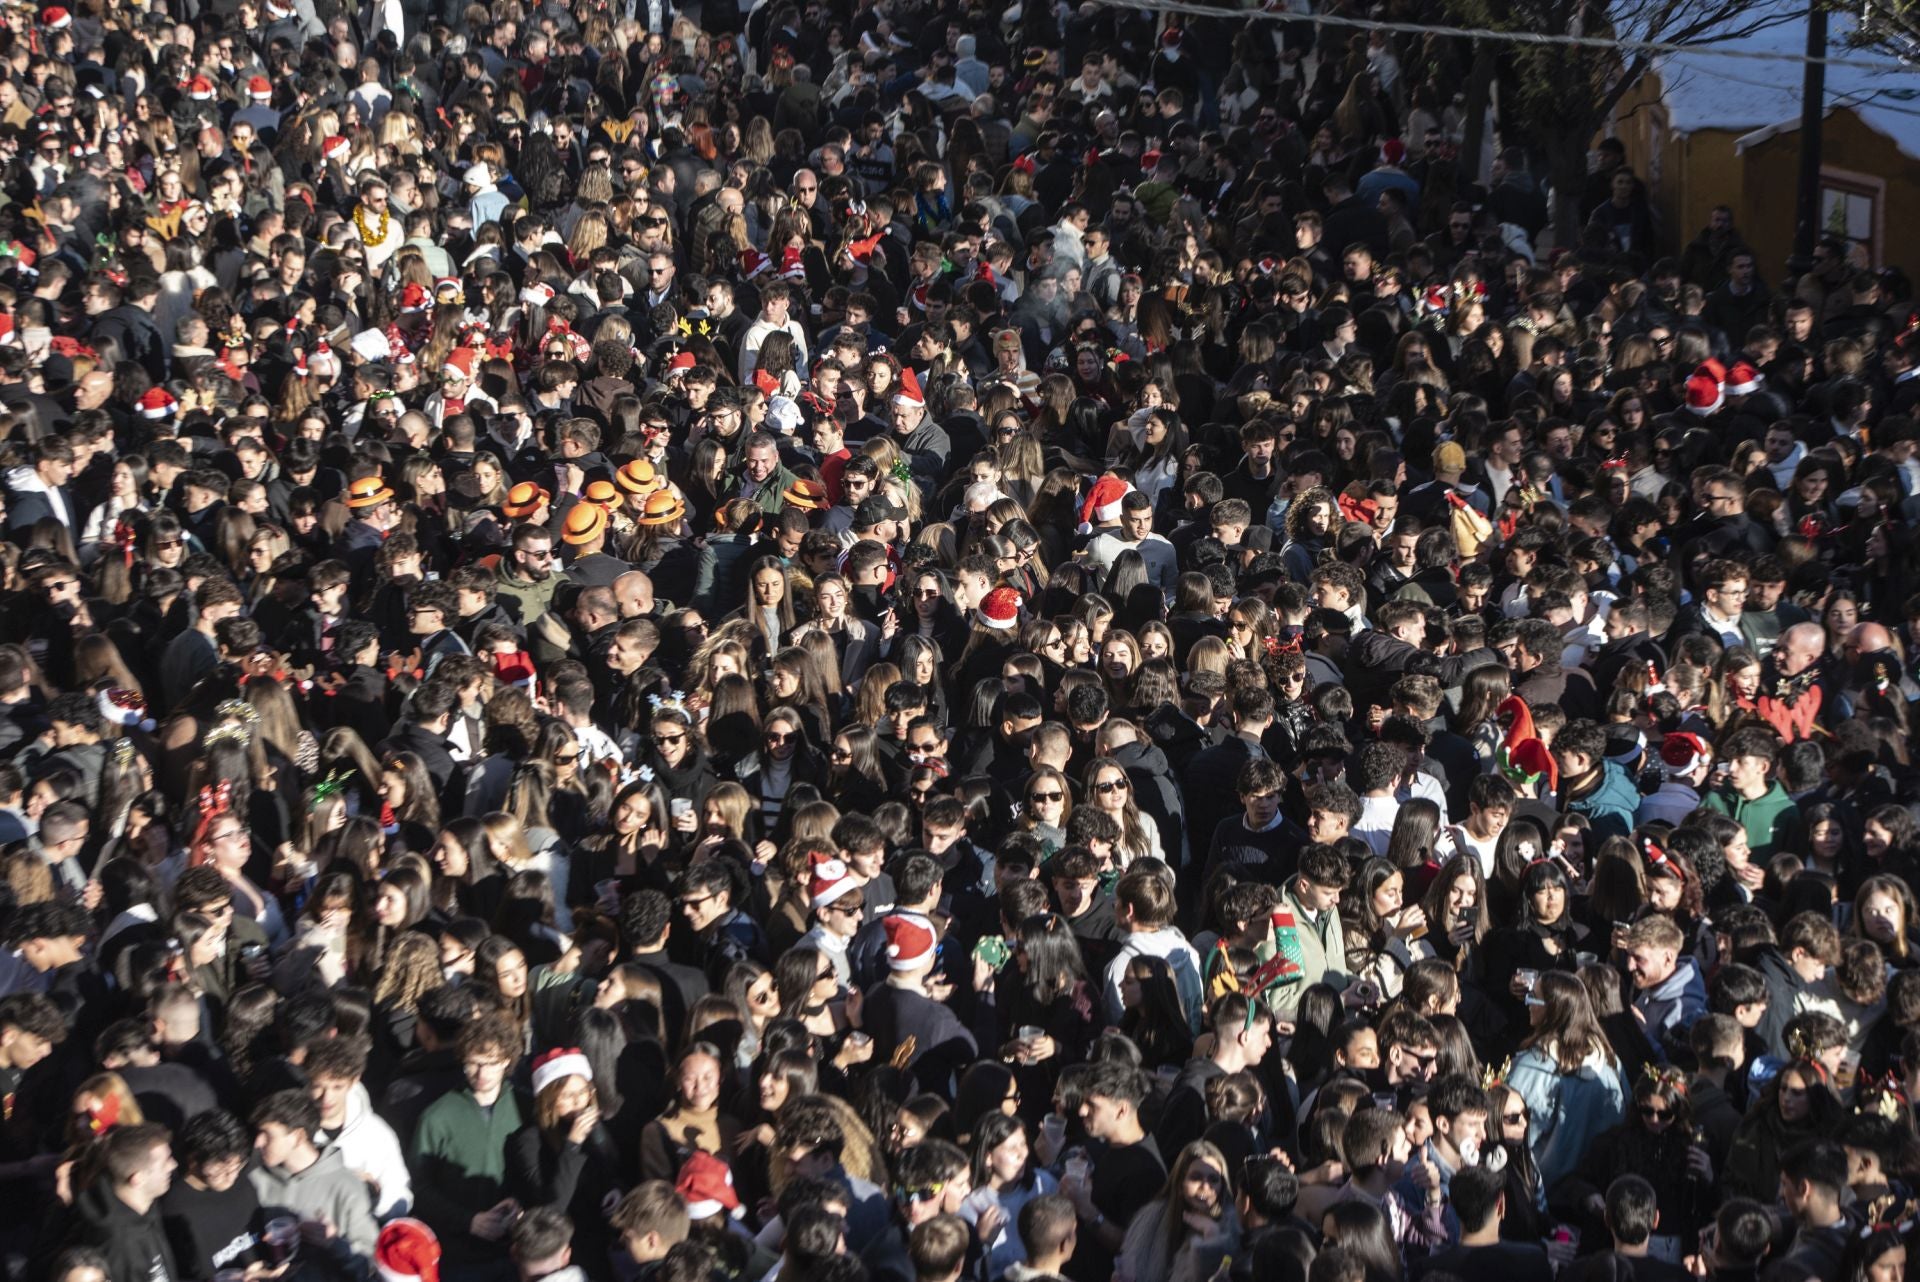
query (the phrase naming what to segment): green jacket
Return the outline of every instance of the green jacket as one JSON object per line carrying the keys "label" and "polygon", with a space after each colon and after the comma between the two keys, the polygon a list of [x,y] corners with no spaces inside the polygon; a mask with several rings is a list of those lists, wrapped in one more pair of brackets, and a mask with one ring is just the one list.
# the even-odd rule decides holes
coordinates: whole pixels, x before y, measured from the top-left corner
{"label": "green jacket", "polygon": [[469,1232],[473,1215],[491,1209],[506,1197],[506,1148],[508,1140],[532,1116],[509,1087],[489,1110],[479,1105],[466,1087],[441,1097],[421,1114],[409,1151],[409,1164],[415,1179],[416,1214],[434,1230],[450,1258],[476,1260],[501,1251],[503,1244],[483,1242]]}
{"label": "green jacket", "polygon": [[1728,788],[1716,788],[1703,799],[1703,809],[1729,816],[1744,826],[1755,864],[1764,864],[1778,852],[1804,853],[1806,847],[1804,826],[1797,807],[1777,781],[1773,781],[1763,796],[1750,802]]}
{"label": "green jacket", "polygon": [[[777,464],[775,470],[765,483],[759,486],[751,500],[761,512],[767,515],[777,515],[786,507],[785,494],[798,478],[783,464]],[[738,495],[745,480],[744,473],[740,467],[736,467],[727,474],[724,498],[731,498]]]}
{"label": "green jacket", "polygon": [[1307,987],[1323,982],[1343,991],[1351,981],[1346,973],[1346,947],[1343,925],[1337,908],[1328,910],[1314,923],[1295,895],[1297,881],[1289,881],[1283,890],[1283,906],[1294,915],[1301,957],[1302,975],[1299,981],[1276,988],[1271,1003],[1277,1016],[1288,1021],[1293,1019],[1301,995]]}
{"label": "green jacket", "polygon": [[553,599],[559,587],[568,580],[558,572],[549,573],[545,579],[537,582],[513,577],[509,574],[504,557],[496,573],[497,581],[496,594],[505,608],[523,628],[530,626],[551,608]]}

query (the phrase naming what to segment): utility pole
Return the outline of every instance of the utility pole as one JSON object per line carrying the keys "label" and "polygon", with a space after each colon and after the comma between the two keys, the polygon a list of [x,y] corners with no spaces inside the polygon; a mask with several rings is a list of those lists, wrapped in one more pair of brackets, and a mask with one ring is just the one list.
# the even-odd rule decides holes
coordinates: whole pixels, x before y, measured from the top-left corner
{"label": "utility pole", "polygon": [[1821,211],[1820,192],[1824,112],[1825,57],[1827,53],[1827,16],[1823,0],[1810,0],[1803,79],[1796,223],[1790,268],[1796,275],[1810,269],[1814,246],[1820,232]]}

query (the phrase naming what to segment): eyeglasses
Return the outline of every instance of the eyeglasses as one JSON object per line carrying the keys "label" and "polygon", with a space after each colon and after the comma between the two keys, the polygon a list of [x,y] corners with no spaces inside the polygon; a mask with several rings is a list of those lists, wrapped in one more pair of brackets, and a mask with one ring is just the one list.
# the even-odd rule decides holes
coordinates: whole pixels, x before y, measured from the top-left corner
{"label": "eyeglasses", "polygon": [[717,897],[717,892],[680,900],[680,906],[684,909],[692,909]]}
{"label": "eyeglasses", "polygon": [[1063,800],[1064,794],[1060,791],[1052,791],[1050,792],[1036,792],[1028,795],[1028,801],[1037,804],[1057,803]]}

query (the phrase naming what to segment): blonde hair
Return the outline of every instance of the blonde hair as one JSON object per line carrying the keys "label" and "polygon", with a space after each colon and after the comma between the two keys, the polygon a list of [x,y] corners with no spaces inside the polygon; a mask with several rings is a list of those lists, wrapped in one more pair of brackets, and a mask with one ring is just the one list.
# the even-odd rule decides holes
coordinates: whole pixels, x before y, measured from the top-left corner
{"label": "blonde hair", "polygon": [[747,820],[754,806],[753,798],[741,784],[728,781],[716,785],[705,797],[704,802],[718,809],[722,821],[734,838],[745,840]]}
{"label": "blonde hair", "polygon": [[495,856],[511,868],[518,869],[531,861],[532,855],[521,821],[509,813],[497,811],[485,815],[481,821],[491,844],[497,842],[505,851]]}

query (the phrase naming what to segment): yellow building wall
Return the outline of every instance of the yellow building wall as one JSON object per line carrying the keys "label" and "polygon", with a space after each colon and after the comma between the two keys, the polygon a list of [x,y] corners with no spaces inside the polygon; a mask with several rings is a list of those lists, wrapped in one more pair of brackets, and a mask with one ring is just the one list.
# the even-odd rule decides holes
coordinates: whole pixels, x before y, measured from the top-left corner
{"label": "yellow building wall", "polygon": [[[1782,277],[1793,240],[1799,155],[1798,129],[1785,130],[1742,152],[1735,147],[1737,139],[1772,122],[1759,122],[1739,130],[1707,129],[1676,137],[1669,128],[1659,76],[1651,73],[1618,105],[1613,132],[1623,143],[1629,163],[1648,185],[1668,251],[1676,254],[1706,226],[1712,208],[1722,203],[1734,208],[1736,228],[1758,254],[1763,278],[1773,285]],[[1823,171],[1828,181],[1875,192],[1879,201],[1874,267],[1898,260],[1901,252],[1891,243],[1898,232],[1920,224],[1920,165],[1848,108],[1830,111],[1823,132]],[[1783,103],[1791,111],[1793,95],[1783,95]]]}

